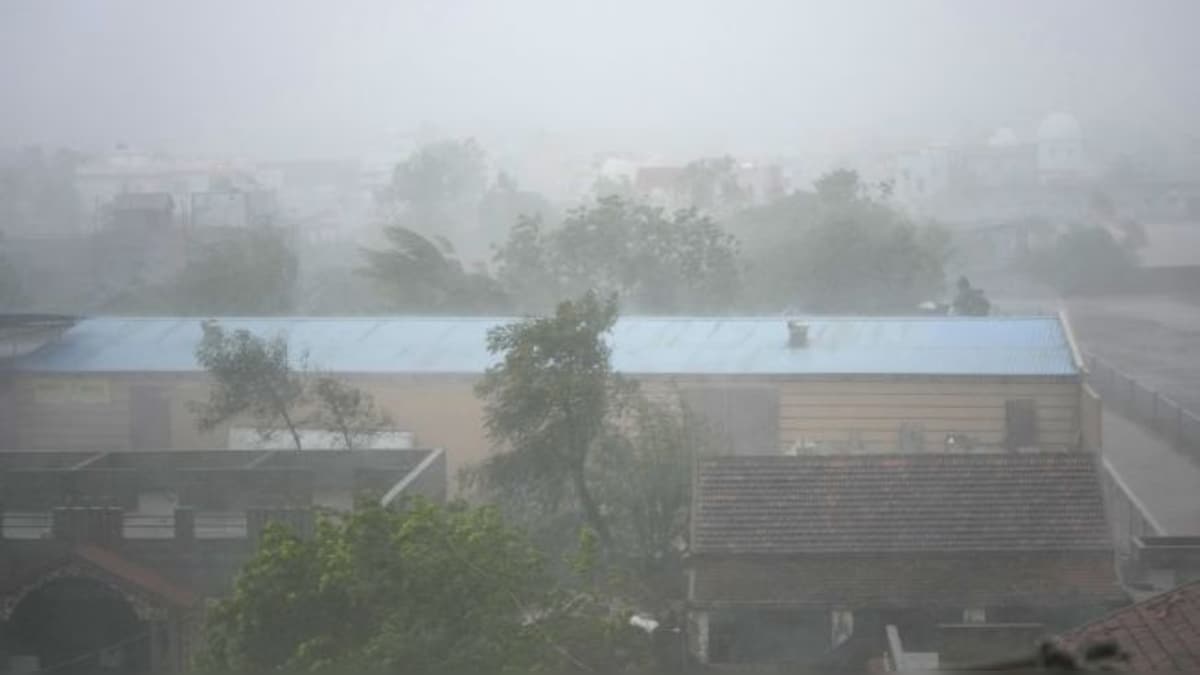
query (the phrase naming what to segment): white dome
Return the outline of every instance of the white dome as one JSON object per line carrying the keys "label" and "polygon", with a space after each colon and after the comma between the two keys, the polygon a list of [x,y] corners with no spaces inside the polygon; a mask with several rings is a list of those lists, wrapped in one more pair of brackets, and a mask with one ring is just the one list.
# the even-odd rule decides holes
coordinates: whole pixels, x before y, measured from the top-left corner
{"label": "white dome", "polygon": [[986,143],[992,147],[1010,147],[1018,144],[1018,137],[1012,129],[1005,127],[996,129]]}
{"label": "white dome", "polygon": [[1082,130],[1077,120],[1070,114],[1058,112],[1046,117],[1040,124],[1038,128],[1038,138],[1042,141],[1067,140],[1079,140],[1082,136]]}

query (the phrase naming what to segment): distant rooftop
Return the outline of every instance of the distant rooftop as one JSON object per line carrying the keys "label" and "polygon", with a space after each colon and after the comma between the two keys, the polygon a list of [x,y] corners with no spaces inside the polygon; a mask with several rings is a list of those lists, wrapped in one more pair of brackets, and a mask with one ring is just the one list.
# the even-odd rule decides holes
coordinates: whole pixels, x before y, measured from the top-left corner
{"label": "distant rooftop", "polygon": [[1111,549],[1102,495],[1092,456],[1080,453],[994,454],[855,455],[851,456],[754,456],[710,458],[699,461],[691,544],[697,554],[816,554],[1008,551],[1102,551]]}
{"label": "distant rooftop", "polygon": [[[1021,375],[1070,376],[1078,372],[1065,330],[1056,317],[789,317],[808,326],[807,346],[789,347],[788,317],[715,318],[711,317],[625,317],[620,318],[612,334],[614,368],[630,374],[882,375]],[[349,318],[281,317],[277,318],[219,318],[227,329],[245,329],[262,336],[287,335],[296,353],[306,349],[314,366],[337,373],[479,374],[497,360],[485,350],[487,330],[517,319],[448,317],[361,317]],[[15,363],[16,370],[38,373],[198,372],[193,350],[201,339],[201,318],[99,318],[82,320],[49,345]]]}

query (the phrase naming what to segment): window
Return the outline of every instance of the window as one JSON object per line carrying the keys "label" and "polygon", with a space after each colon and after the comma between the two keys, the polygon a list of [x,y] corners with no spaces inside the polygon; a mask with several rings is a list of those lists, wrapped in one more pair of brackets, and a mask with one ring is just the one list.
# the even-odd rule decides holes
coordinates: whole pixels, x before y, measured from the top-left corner
{"label": "window", "polygon": [[776,454],[778,450],[778,421],[779,399],[778,391],[772,387],[713,386],[687,388],[682,391],[683,400],[690,410],[704,418],[711,428],[723,441],[728,451],[733,454]]}
{"label": "window", "polygon": [[1036,445],[1037,435],[1036,405],[1034,399],[1016,399],[1006,401],[1006,410],[1005,443],[1007,449],[1012,450],[1029,447]]}
{"label": "window", "polygon": [[962,622],[968,624],[983,624],[987,621],[985,608],[975,607],[973,608],[967,608],[963,610],[963,615]]}

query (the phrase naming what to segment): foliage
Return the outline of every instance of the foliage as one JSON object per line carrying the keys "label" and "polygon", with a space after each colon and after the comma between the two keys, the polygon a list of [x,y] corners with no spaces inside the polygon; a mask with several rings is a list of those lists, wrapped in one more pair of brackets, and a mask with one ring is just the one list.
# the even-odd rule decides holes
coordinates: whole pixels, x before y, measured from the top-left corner
{"label": "foliage", "polygon": [[696,159],[683,167],[683,180],[686,185],[691,206],[702,211],[710,212],[717,209],[736,207],[744,203],[748,196],[738,181],[734,159],[730,156]]}
{"label": "foliage", "polygon": [[740,277],[737,261],[738,242],[709,218],[689,209],[668,215],[659,209],[608,195],[570,211],[558,229],[544,230],[539,218],[523,218],[517,223],[504,246],[497,250],[498,278],[512,296],[526,303],[526,309],[543,310],[568,297],[577,297],[591,288],[603,294],[616,294],[624,304],[642,312],[716,311],[728,308],[739,295]]}
{"label": "foliage", "polygon": [[[733,225],[745,243],[751,272],[747,297],[756,299],[762,310],[868,313],[908,313],[923,300],[940,295],[944,281],[944,264],[949,252],[949,235],[936,226],[917,226],[871,193],[875,191],[862,184],[855,172],[843,170],[829,174],[816,181],[817,193],[796,193],[776,203],[742,214]],[[879,193],[886,197],[887,185],[879,187]]]}
{"label": "foliage", "polygon": [[546,198],[535,192],[520,189],[515,180],[505,172],[499,172],[494,183],[481,198],[478,208],[478,217],[482,235],[490,241],[502,239],[513,226],[523,217],[541,218],[550,216],[552,209]]}
{"label": "foliage", "polygon": [[239,415],[248,414],[254,419],[260,432],[265,435],[283,428],[291,435],[297,450],[302,449],[297,411],[305,399],[304,379],[292,363],[288,342],[281,335],[267,341],[242,328],[229,334],[215,321],[206,321],[202,323],[203,337],[195,351],[196,360],[216,380],[207,402],[196,407],[199,430],[208,431]]}
{"label": "foliage", "polygon": [[1108,289],[1119,285],[1128,279],[1136,264],[1136,254],[1116,240],[1107,229],[1099,227],[1075,228],[1059,236],[1051,248],[1031,254],[1028,264],[1031,274],[1050,284],[1060,291],[1068,293],[1083,293]]}
{"label": "foliage", "polygon": [[368,264],[362,272],[377,282],[387,295],[392,309],[402,311],[443,312],[461,312],[494,311],[505,308],[508,302],[504,292],[492,278],[482,271],[468,272],[455,255],[453,247],[446,239],[438,237],[431,240],[401,225],[390,225],[383,230],[390,245],[387,249],[363,249]]}
{"label": "foliage", "polygon": [[334,430],[340,438],[345,450],[360,447],[378,430],[391,424],[390,415],[378,408],[372,395],[333,377],[325,376],[317,379],[312,387],[313,397],[317,403],[317,409],[308,422],[320,428]]}
{"label": "foliage", "polygon": [[[472,139],[459,140],[443,140],[424,145],[394,168],[391,183],[379,194],[379,204],[383,207],[387,222],[411,231],[455,238],[460,244],[470,245],[479,240],[479,205],[487,184],[483,149]],[[468,254],[487,253],[470,250]]]}
{"label": "foliage", "polygon": [[195,406],[198,428],[206,432],[238,416],[247,415],[254,420],[259,433],[265,438],[279,431],[287,431],[297,450],[303,449],[299,429],[308,426],[334,431],[346,450],[359,448],[371,434],[391,423],[388,415],[378,408],[372,396],[328,375],[316,377],[309,369],[306,354],[293,359],[288,341],[281,335],[267,340],[241,328],[228,334],[216,321],[202,322],[203,337],[195,352],[196,360],[215,379],[208,401]]}
{"label": "foliage", "polygon": [[293,309],[295,302],[294,294],[298,272],[297,257],[283,230],[261,227],[249,233],[245,240],[227,239],[209,246],[198,259],[189,261],[174,284],[173,305],[182,311],[201,314],[235,314],[252,315],[285,313]]}
{"label": "foliage", "polygon": [[621,672],[644,658],[646,640],[624,625],[628,615],[582,594],[565,592],[547,576],[541,557],[522,535],[504,524],[494,509],[454,505],[443,508],[418,500],[400,511],[369,507],[339,519],[320,522],[315,537],[305,542],[277,524],[267,527],[257,553],[238,576],[233,594],[210,611],[200,665],[206,671],[235,674],[292,671],[416,672],[430,674],[562,672]]}
{"label": "foliage", "polygon": [[626,568],[627,593],[659,609],[684,596],[682,552],[686,549],[688,514],[691,502],[692,466],[695,456],[717,452],[717,438],[699,416],[688,409],[678,398],[655,401],[636,391],[620,409],[623,414],[615,433],[610,433],[605,453],[598,453],[589,475],[614,533],[615,558]]}
{"label": "foliage", "polygon": [[0,231],[12,233],[22,232],[44,235],[50,232],[72,232],[77,230],[82,218],[80,197],[75,187],[75,169],[81,158],[77,153],[64,149],[49,151],[35,146],[15,152],[0,163]]}
{"label": "foliage", "polygon": [[490,439],[506,451],[491,457],[481,476],[493,487],[517,483],[526,485],[530,494],[544,503],[555,507],[569,489],[589,526],[596,532],[605,548],[611,548],[612,535],[585,477],[588,461],[606,430],[612,395],[626,385],[610,369],[610,349],[604,339],[618,316],[614,297],[604,301],[590,291],[578,300],[560,302],[553,317],[533,318],[492,329],[488,335],[488,351],[502,355],[502,361],[488,369],[476,392],[484,400],[485,426]]}
{"label": "foliage", "polygon": [[691,464],[694,453],[710,451],[717,443],[705,424],[678,402],[650,399],[611,370],[605,337],[615,319],[615,306],[589,293],[578,301],[562,303],[553,317],[530,319],[494,330],[488,345],[504,359],[489,372],[477,390],[484,399],[487,430],[502,451],[468,473],[468,483],[480,489],[483,498],[496,502],[510,518],[526,527],[542,549],[564,556],[577,542],[581,527],[586,541],[594,535],[608,592],[662,609],[671,599],[682,598],[682,554],[691,490]]}
{"label": "foliage", "polygon": [[395,167],[387,196],[401,203],[408,204],[417,211],[426,212],[481,194],[486,186],[483,151],[474,139],[459,140],[443,140],[428,144],[420,148],[409,158]]}
{"label": "foliage", "polygon": [[172,280],[158,285],[137,284],[124,290],[107,302],[109,311],[168,313],[183,315],[277,315],[294,310],[299,267],[298,259],[286,232],[282,229],[263,227],[239,233],[202,245]]}

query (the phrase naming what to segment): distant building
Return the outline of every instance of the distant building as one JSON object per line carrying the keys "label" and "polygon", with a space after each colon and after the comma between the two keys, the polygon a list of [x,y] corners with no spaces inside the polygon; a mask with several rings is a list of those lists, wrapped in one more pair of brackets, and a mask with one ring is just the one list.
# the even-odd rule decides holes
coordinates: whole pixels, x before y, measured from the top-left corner
{"label": "distant building", "polygon": [[699,459],[695,476],[688,569],[689,632],[693,657],[707,663],[785,662],[800,665],[862,669],[868,659],[885,651],[884,627],[902,625],[911,651],[930,651],[942,624],[1035,623],[1062,629],[1125,601],[1114,567],[1114,556],[1095,459],[1086,453],[994,453],[978,454],[881,454],[860,456],[716,457]]}
{"label": "distant building", "polygon": [[[998,449],[1086,450],[1099,446],[1099,402],[1082,386],[1080,365],[1067,327],[1056,317],[855,317],[669,318],[628,316],[619,318],[612,335],[613,367],[667,398],[678,394],[697,412],[706,417],[728,452],[739,454],[823,454],[897,452],[981,452]],[[195,361],[194,351],[202,335],[199,318],[88,318],[32,354],[16,360],[0,393],[0,407],[13,409],[17,424],[0,430],[0,447],[27,449],[198,449],[228,447],[228,427],[200,433],[187,402],[206,398],[211,381]],[[485,458],[490,450],[474,385],[496,358],[486,350],[486,331],[515,319],[453,317],[219,319],[222,324],[264,336],[287,335],[296,353],[307,350],[312,364],[372,393],[396,420],[394,431],[411,433],[415,445],[451,448],[451,471]]]}
{"label": "distant building", "polygon": [[269,521],[281,522],[303,535],[313,532],[315,508],[350,509],[355,499],[371,497],[388,505],[413,494],[440,501],[445,495],[445,462],[441,450],[324,451],[222,451],[186,452],[0,452],[0,494],[4,495],[0,524],[0,636],[7,673],[23,666],[29,673],[73,662],[76,672],[179,673],[188,669],[207,602],[230,592],[236,571],[254,553],[261,530]]}
{"label": "distant building", "polygon": [[895,156],[892,170],[896,199],[901,205],[919,215],[932,217],[946,222],[984,225],[1033,218],[1054,221],[1076,221],[1086,215],[1096,172],[1081,126],[1075,118],[1065,113],[1054,113],[1042,120],[1034,135],[1024,138],[1009,128],[998,129],[984,142],[969,144],[940,143]]}
{"label": "distant building", "polygon": [[[274,196],[253,179],[254,168],[246,163],[180,159],[123,150],[80,165],[75,170],[75,182],[89,230],[96,231],[123,222],[131,216],[131,210],[144,212],[147,208],[169,202],[169,213],[164,224],[182,227],[201,226],[239,227],[259,222],[274,211]],[[214,200],[223,203],[223,210],[214,213]]]}

